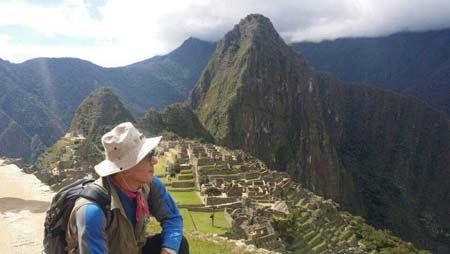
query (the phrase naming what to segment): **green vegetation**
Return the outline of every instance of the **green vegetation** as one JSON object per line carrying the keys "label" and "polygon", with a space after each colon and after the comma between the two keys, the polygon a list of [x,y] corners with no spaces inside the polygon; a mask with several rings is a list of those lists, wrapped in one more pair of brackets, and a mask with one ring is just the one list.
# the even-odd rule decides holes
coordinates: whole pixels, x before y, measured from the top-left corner
{"label": "green vegetation", "polygon": [[201,142],[214,142],[213,138],[203,126],[200,122],[195,114],[187,104],[178,104],[169,105],[160,112],[154,109],[149,109],[139,121],[138,125],[150,135],[160,135],[164,134],[165,138],[171,139],[177,137],[195,139],[199,140]]}
{"label": "green vegetation", "polygon": [[204,254],[202,253],[214,254],[235,253],[234,251],[235,247],[232,245],[227,243],[202,239],[198,237],[194,237],[189,234],[186,237],[190,245],[190,253],[195,254]]}
{"label": "green vegetation", "polygon": [[[419,250],[410,243],[404,241],[385,230],[377,230],[365,223],[365,220],[357,216],[353,216],[347,212],[342,212],[335,210],[329,210],[325,212],[319,209],[313,210],[299,208],[297,212],[290,215],[287,220],[276,220],[273,225],[282,238],[287,244],[287,249],[301,253],[320,253],[326,249],[332,249],[336,251],[345,250],[351,247],[357,247],[371,253],[408,253],[429,254],[428,251]],[[358,242],[364,244],[359,247]]]}
{"label": "green vegetation", "polygon": [[[230,228],[223,215],[223,211],[217,212],[214,213],[215,219],[213,227],[210,217],[211,212],[196,212],[188,211],[188,209],[180,208],[180,214],[182,215],[184,223],[184,230],[185,234],[190,233],[193,231],[198,231],[206,234],[210,233],[217,234],[222,234],[228,231]],[[161,228],[158,222],[152,217],[152,218],[148,226],[148,231],[152,233],[153,232],[160,232]]]}
{"label": "green vegetation", "polygon": [[[201,237],[192,233],[197,231],[205,234],[222,234],[228,231],[230,227],[224,217],[223,211],[218,211],[214,212],[214,224],[213,226],[210,216],[213,213],[209,212],[190,211],[185,208],[180,208],[179,210],[184,222],[184,234],[190,245],[190,253],[215,253],[219,254],[235,252],[234,245],[224,242],[213,241],[205,237]],[[174,188],[171,186],[166,186],[167,189],[172,197],[178,205],[202,205],[202,203],[194,188]],[[173,164],[177,161],[174,156],[175,151],[169,151],[163,156],[158,157],[158,163],[155,168],[155,175],[159,176],[163,181],[167,181],[165,176],[164,167],[167,165]],[[161,228],[157,221],[152,217],[148,226],[148,231],[151,233],[161,232]],[[192,169],[184,169],[172,180],[176,182],[179,175],[186,176],[192,176]]]}
{"label": "green vegetation", "polygon": [[39,167],[50,170],[56,167],[56,162],[62,160],[69,160],[71,156],[67,151],[66,147],[69,147],[75,151],[79,148],[81,144],[81,140],[75,140],[70,138],[62,137],[45,152],[38,157],[36,163]]}
{"label": "green vegetation", "polygon": [[101,136],[118,124],[122,122],[134,122],[134,118],[130,112],[125,107],[116,95],[112,91],[112,89],[103,87],[95,90],[86,98],[81,103],[75,113],[70,126],[69,132],[83,135],[85,137],[101,147]]}
{"label": "green vegetation", "polygon": [[212,225],[210,215],[213,213],[209,212],[195,212],[191,211],[189,212],[197,230],[201,232],[207,233],[211,233],[222,234],[226,232],[230,229],[230,226],[224,217],[224,213],[225,212],[221,211],[214,212],[214,226]]}
{"label": "green vegetation", "polygon": [[[222,38],[192,93],[190,103],[202,123],[220,144],[244,150],[263,160],[271,168],[287,172],[306,187],[316,192],[339,201],[345,210],[360,211],[373,226],[391,229],[394,233],[414,242],[417,246],[450,253],[450,240],[445,232],[449,232],[450,226],[447,216],[450,204],[447,200],[448,178],[450,158],[449,122],[445,114],[435,111],[413,97],[405,97],[367,85],[345,84],[329,75],[315,72],[284,42],[266,17],[257,14],[248,16]],[[219,173],[205,169],[200,174]]]}
{"label": "green vegetation", "polygon": [[[223,216],[223,212],[215,212],[215,217],[214,226],[212,225],[210,217],[211,213],[207,212],[191,212],[187,209],[181,208],[179,213],[182,215],[184,224],[184,235],[188,240],[190,247],[190,253],[196,254],[211,253],[223,254],[224,253],[233,253],[234,246],[228,243],[209,240],[209,239],[196,236],[193,232],[198,231],[207,234],[213,233],[220,234],[227,232],[230,228]],[[158,222],[152,217],[147,229],[150,234],[161,232],[161,228]]]}
{"label": "green vegetation", "polygon": [[172,196],[177,204],[178,205],[199,205],[203,204],[198,196],[195,191],[173,191],[169,190],[170,195]]}

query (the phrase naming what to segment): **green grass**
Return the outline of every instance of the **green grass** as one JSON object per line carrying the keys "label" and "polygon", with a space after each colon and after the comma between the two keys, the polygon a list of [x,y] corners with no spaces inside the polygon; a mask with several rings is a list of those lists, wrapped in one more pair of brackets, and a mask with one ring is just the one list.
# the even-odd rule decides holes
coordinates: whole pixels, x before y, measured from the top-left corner
{"label": "green grass", "polygon": [[194,212],[192,211],[188,213],[190,213],[191,217],[193,220],[198,231],[206,233],[214,233],[221,234],[225,233],[229,228],[230,230],[230,226],[228,223],[225,219],[223,211],[214,212],[214,218],[215,216],[214,225],[213,227],[210,216],[213,213],[209,212]]}
{"label": "green grass", "polygon": [[54,144],[44,153],[39,156],[37,160],[37,164],[39,164],[44,168],[52,169],[56,166],[56,162],[61,160],[63,161],[67,161],[71,159],[71,155],[67,153],[66,148],[66,146],[69,146],[75,150],[77,150],[82,142],[75,144],[75,141],[70,138],[61,137],[55,144]]}
{"label": "green grass", "polygon": [[190,169],[182,169],[180,172],[180,174],[192,174],[192,170]]}
{"label": "green grass", "polygon": [[177,205],[196,205],[203,204],[200,199],[194,191],[186,192],[180,192],[170,191],[169,189],[169,192],[172,197],[175,201]]}
{"label": "green grass", "polygon": [[192,237],[189,233],[186,236],[188,243],[189,241],[190,253],[193,254],[202,254],[206,253],[211,254],[236,253],[236,252],[233,245],[221,242],[216,242],[200,239],[196,237]]}
{"label": "green grass", "polygon": [[[215,212],[215,216],[214,227],[212,224],[210,216],[211,212],[191,212],[184,208],[179,208],[180,213],[183,218],[184,234],[189,243],[190,249],[190,253],[196,254],[205,253],[215,253],[219,254],[228,253],[235,253],[234,245],[223,242],[218,242],[204,239],[191,235],[191,232],[195,231],[199,231],[206,234],[210,233],[215,234],[222,234],[231,228],[230,227],[224,217],[223,211]],[[195,188],[174,188],[170,186],[165,187],[178,205],[198,205],[203,204],[195,191]],[[171,158],[159,157],[157,166],[155,164],[155,175],[157,176],[166,184],[167,180],[165,176],[165,164],[170,162]],[[148,232],[151,234],[155,234],[161,232],[161,228],[156,219],[152,217],[147,227]],[[192,170],[186,169],[181,171],[181,174],[192,174]],[[177,181],[176,178],[172,178],[172,181]]]}
{"label": "green grass", "polygon": [[[199,231],[203,233],[222,234],[229,230],[230,226],[225,219],[223,211],[215,212],[215,221],[213,226],[210,218],[211,212],[195,212],[189,211],[185,208],[179,209],[180,213],[183,218],[184,232],[186,234],[193,231]],[[147,228],[148,232],[152,234],[161,232],[161,228],[159,224],[156,219],[152,217],[149,224]]]}

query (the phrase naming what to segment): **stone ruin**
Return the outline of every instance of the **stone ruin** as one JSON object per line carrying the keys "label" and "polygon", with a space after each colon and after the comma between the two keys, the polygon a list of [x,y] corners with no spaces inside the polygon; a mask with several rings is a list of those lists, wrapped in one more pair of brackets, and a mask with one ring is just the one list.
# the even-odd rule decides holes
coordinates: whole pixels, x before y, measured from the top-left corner
{"label": "stone ruin", "polygon": [[180,171],[184,170],[189,171],[189,180],[185,174],[178,174],[179,181],[189,181],[193,189],[197,190],[204,205],[188,208],[200,211],[214,211],[223,210],[225,218],[232,228],[227,237],[241,240],[256,247],[277,251],[283,251],[287,249],[279,236],[283,231],[277,232],[273,225],[273,221],[287,221],[295,219],[298,227],[302,232],[299,250],[307,252],[312,249],[318,253],[335,253],[341,250],[350,249],[362,249],[351,230],[350,220],[355,219],[340,214],[338,204],[330,200],[326,200],[304,188],[298,183],[292,180],[286,172],[273,171],[267,168],[265,164],[240,150],[229,150],[222,147],[210,144],[202,144],[192,141],[181,141],[161,142],[162,152],[169,152],[176,157],[176,166]]}

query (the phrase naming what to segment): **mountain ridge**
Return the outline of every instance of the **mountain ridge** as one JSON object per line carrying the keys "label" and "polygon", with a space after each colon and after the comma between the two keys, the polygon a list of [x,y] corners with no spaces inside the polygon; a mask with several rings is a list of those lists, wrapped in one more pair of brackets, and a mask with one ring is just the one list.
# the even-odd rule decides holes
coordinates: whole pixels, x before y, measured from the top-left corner
{"label": "mountain ridge", "polygon": [[[449,134],[449,123],[446,117],[413,98],[402,97],[379,89],[355,84],[348,86],[328,76],[314,72],[278,35],[268,19],[260,15],[249,15],[224,36],[191,94],[190,103],[204,125],[220,143],[232,148],[240,148],[260,158],[272,167],[287,171],[290,175],[299,180],[315,193],[338,201],[344,208],[365,216],[369,222],[380,227],[387,227],[421,247],[433,249],[445,253],[448,240],[444,234],[450,225],[445,215],[449,205],[439,203],[449,194],[445,191],[446,181],[440,177],[450,175],[445,165],[450,162]],[[419,213],[418,208],[432,214],[428,225],[421,220],[429,215]],[[257,40],[253,44],[251,38],[265,33],[265,40]],[[440,233],[435,234],[427,228],[438,226]],[[404,214],[406,222],[400,219],[399,210]],[[433,196],[433,200],[427,199],[428,194]]]}
{"label": "mountain ridge", "polygon": [[450,64],[448,60],[450,53],[450,28],[431,31],[419,32],[403,32],[381,37],[343,38],[332,40],[323,41],[319,43],[306,42],[292,43],[291,46],[299,52],[306,60],[310,64],[320,71],[333,73],[340,79],[347,81],[360,81],[398,92],[399,94],[415,96],[426,102],[434,108],[442,111],[450,116],[450,88],[448,84],[450,72]]}
{"label": "mountain ridge", "polygon": [[[0,87],[4,92],[0,97],[0,109],[14,118],[15,122],[21,126],[30,137],[37,136],[48,147],[58,140],[66,131],[78,106],[91,92],[100,87],[111,87],[120,98],[135,115],[142,115],[150,107],[161,108],[170,104],[184,101],[207,61],[207,56],[200,57],[201,55],[213,50],[216,44],[190,38],[173,53],[155,60],[151,66],[143,66],[139,67],[131,65],[127,67],[105,68],[84,60],[73,58],[41,58],[31,59],[19,64],[14,64],[7,61],[0,61]],[[198,55],[199,60],[192,64],[187,64],[189,57]],[[31,161],[33,156],[29,152],[24,154],[17,154],[18,157],[22,156]],[[189,49],[195,49],[192,53]]]}

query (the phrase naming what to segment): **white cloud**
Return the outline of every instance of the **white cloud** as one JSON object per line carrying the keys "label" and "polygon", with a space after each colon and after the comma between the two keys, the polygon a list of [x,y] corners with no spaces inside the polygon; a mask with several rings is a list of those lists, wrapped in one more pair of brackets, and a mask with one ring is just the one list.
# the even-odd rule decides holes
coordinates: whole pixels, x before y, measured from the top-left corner
{"label": "white cloud", "polygon": [[[340,37],[355,36],[377,36],[405,30],[414,31],[450,27],[450,1],[442,0],[356,0],[304,0],[300,1],[282,0],[271,0],[267,1],[251,0],[242,1],[238,0],[223,1],[219,0],[211,0],[208,4],[201,6],[191,6],[186,11],[175,13],[167,17],[163,17],[161,24],[164,30],[172,30],[176,29],[179,33],[165,33],[161,36],[168,41],[178,41],[180,37],[188,35],[197,36],[204,39],[217,40],[228,30],[242,18],[251,13],[260,13],[271,19],[276,29],[287,42],[291,41],[332,39]],[[203,25],[195,25],[199,23]]]}
{"label": "white cloud", "polygon": [[347,36],[377,36],[404,30],[425,30],[450,26],[450,1],[389,0],[305,0],[301,1],[275,0],[262,1],[258,0],[134,0],[130,1],[111,0],[96,9],[101,19],[91,17],[93,6],[88,4],[83,0],[66,0],[61,5],[32,5],[22,1],[0,1],[0,27],[15,25],[22,26],[47,36],[59,36],[90,38],[98,42],[98,45],[87,46],[79,45],[51,47],[47,45],[20,45],[12,44],[12,37],[0,36],[0,57],[16,62],[39,56],[67,56],[83,58],[103,66],[126,65],[159,54],[167,53],[188,37],[192,36],[208,40],[218,40],[242,18],[251,13],[260,13],[270,18],[275,27],[286,41],[314,40],[331,39]]}
{"label": "white cloud", "polygon": [[0,45],[7,45],[12,38],[12,37],[8,35],[0,34]]}

